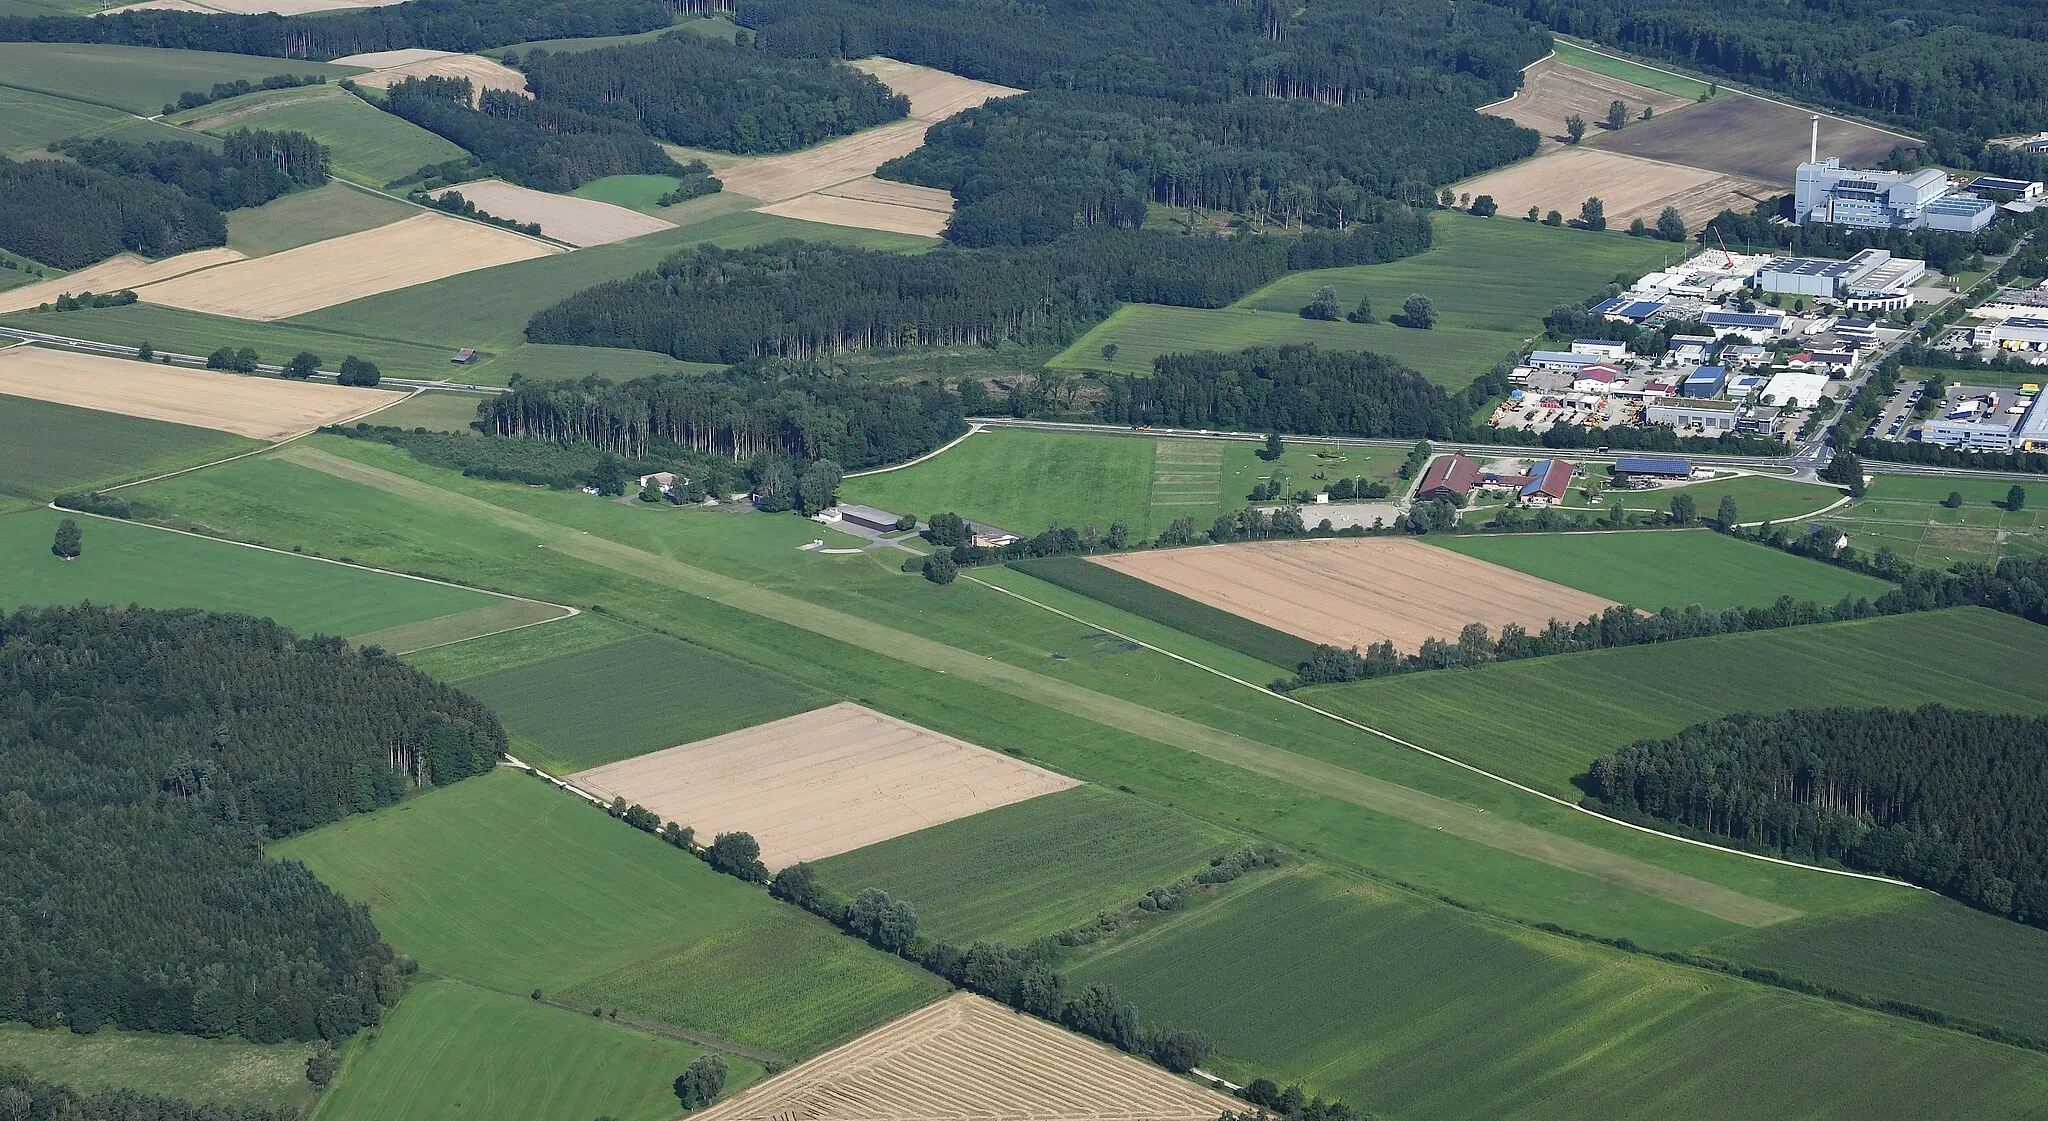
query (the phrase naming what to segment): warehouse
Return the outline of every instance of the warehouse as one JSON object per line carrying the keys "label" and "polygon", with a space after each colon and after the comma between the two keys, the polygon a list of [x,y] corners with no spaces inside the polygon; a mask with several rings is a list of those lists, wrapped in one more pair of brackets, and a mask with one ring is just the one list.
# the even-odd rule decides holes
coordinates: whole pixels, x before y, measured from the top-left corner
{"label": "warehouse", "polygon": [[1751,313],[1710,310],[1701,314],[1700,323],[1715,331],[1718,337],[1732,336],[1741,337],[1751,342],[1765,342],[1786,333],[1787,317],[1779,313],[1756,312]]}
{"label": "warehouse", "polygon": [[1531,352],[1527,360],[1527,365],[1537,369],[1576,371],[1602,362],[1601,358],[1595,355],[1540,350]]}
{"label": "warehouse", "polygon": [[1716,434],[1733,431],[1739,405],[1735,402],[1681,398],[1663,398],[1647,406],[1646,421],[1651,424],[1666,425],[1681,429],[1695,427]]}
{"label": "warehouse", "polygon": [[1641,455],[1624,455],[1618,457],[1613,470],[1616,476],[1636,476],[1671,479],[1685,479],[1691,476],[1691,466],[1688,460],[1680,457]]}
{"label": "warehouse", "polygon": [[2012,443],[2015,450],[2032,451],[2048,451],[2048,403],[2048,394],[2038,394],[2012,433]]}
{"label": "warehouse", "polygon": [[1777,374],[1764,386],[1759,399],[1763,404],[1790,407],[1811,406],[1826,394],[1829,378],[1828,374],[1802,371],[1790,371]]}
{"label": "warehouse", "polygon": [[1688,398],[1711,399],[1720,396],[1726,388],[1727,372],[1723,366],[1701,366],[1685,378],[1680,388],[1681,395]]}
{"label": "warehouse", "polygon": [[1575,339],[1572,345],[1572,353],[1582,355],[1593,355],[1605,361],[1621,361],[1627,357],[1627,347],[1624,342],[1612,340],[1584,339]]}
{"label": "warehouse", "polygon": [[1997,204],[1974,194],[1961,193],[1946,196],[1930,203],[1923,209],[1922,222],[1927,228],[1958,233],[1976,233],[1987,227],[1997,216]]}
{"label": "warehouse", "polygon": [[2040,351],[2048,348],[2048,318],[2033,316],[2015,316],[1993,326],[1989,332],[1991,343],[2003,350],[2025,352]]}
{"label": "warehouse", "polygon": [[1765,292],[1830,299],[1901,293],[1925,276],[1927,269],[1924,261],[1894,257],[1884,249],[1866,249],[1845,260],[1809,258],[1779,258],[1766,263],[1755,275],[1756,286]]}
{"label": "warehouse", "polygon": [[1592,311],[1613,322],[1643,324],[1667,307],[1661,301],[1623,296],[1610,299],[1596,305]]}

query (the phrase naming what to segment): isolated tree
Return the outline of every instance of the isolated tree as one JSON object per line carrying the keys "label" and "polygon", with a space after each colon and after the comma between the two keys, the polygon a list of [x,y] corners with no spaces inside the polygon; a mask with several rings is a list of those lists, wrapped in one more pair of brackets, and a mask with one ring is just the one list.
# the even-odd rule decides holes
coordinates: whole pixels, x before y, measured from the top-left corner
{"label": "isolated tree", "polygon": [[1628,106],[1623,101],[1615,100],[1610,103],[1607,115],[1607,127],[1613,131],[1618,131],[1624,128],[1629,118]]}
{"label": "isolated tree", "polygon": [[704,850],[704,859],[717,871],[754,883],[764,883],[769,879],[766,867],[759,858],[760,846],[750,833],[742,831],[718,833],[712,844]]}
{"label": "isolated tree", "polygon": [[650,474],[642,484],[642,488],[638,496],[639,501],[647,503],[656,503],[662,501],[664,496],[659,481]]}
{"label": "isolated tree", "polygon": [[1127,546],[1129,539],[1129,529],[1127,524],[1123,519],[1113,520],[1107,536],[1107,544],[1113,550],[1122,550]]}
{"label": "isolated tree", "polygon": [[1493,217],[1498,211],[1498,203],[1491,195],[1482,194],[1472,201],[1469,212],[1479,217]]}
{"label": "isolated tree", "polygon": [[1649,229],[1645,221],[1640,215],[1633,219],[1627,232],[1629,236],[1639,238],[1648,236]]}
{"label": "isolated tree", "polygon": [[1649,105],[1645,105],[1642,110],[1639,118],[1644,121],[1650,121],[1654,116],[1654,107]]}
{"label": "isolated tree", "polygon": [[1361,294],[1360,298],[1352,311],[1346,314],[1347,321],[1357,324],[1368,324],[1376,321],[1369,294]]}
{"label": "isolated tree", "polygon": [[1667,206],[1661,211],[1656,224],[1657,234],[1661,239],[1671,242],[1681,242],[1686,240],[1687,232],[1682,215],[1675,207]]}
{"label": "isolated tree", "polygon": [[344,386],[375,387],[381,380],[381,372],[374,363],[349,354],[344,359],[338,372],[337,383]]}
{"label": "isolated tree", "polygon": [[2016,484],[2009,488],[2005,503],[2006,510],[2010,512],[2018,512],[2024,508],[2026,497],[2025,488]]}
{"label": "isolated tree", "polygon": [[1118,345],[1113,342],[1103,344],[1100,350],[1100,354],[1105,361],[1113,361],[1118,351]]}
{"label": "isolated tree", "polygon": [[950,584],[957,577],[958,567],[951,555],[950,551],[942,549],[927,557],[922,566],[922,573],[925,579],[940,585]]}
{"label": "isolated tree", "polygon": [[232,348],[222,347],[208,355],[205,365],[207,369],[222,370],[233,370],[235,362],[235,353]]}
{"label": "isolated tree", "polygon": [[1451,209],[1457,206],[1457,193],[1450,188],[1446,187],[1439,193],[1438,202],[1443,209]]}
{"label": "isolated tree", "polygon": [[1673,496],[1668,507],[1672,522],[1681,525],[1692,525],[1697,519],[1696,502],[1690,494],[1680,493]]}
{"label": "isolated tree", "polygon": [[282,369],[282,375],[289,378],[308,379],[318,372],[320,357],[308,351],[301,351],[290,360]]}
{"label": "isolated tree", "polygon": [[1318,290],[1310,302],[1300,309],[1299,315],[1304,319],[1327,321],[1334,321],[1340,318],[1342,310],[1333,285],[1323,285]]}
{"label": "isolated tree", "polygon": [[1400,326],[1426,330],[1434,327],[1437,317],[1432,302],[1428,296],[1417,293],[1404,300]]}
{"label": "isolated tree", "polygon": [[146,362],[153,360],[155,355],[150,342],[144,341],[137,348],[136,356],[137,360]]}
{"label": "isolated tree", "polygon": [[1732,495],[1724,495],[1720,501],[1715,520],[1724,531],[1734,528],[1738,521],[1738,507]]}
{"label": "isolated tree", "polygon": [[1276,461],[1284,455],[1285,445],[1282,437],[1277,431],[1268,435],[1260,452],[1261,458],[1271,461]]}
{"label": "isolated tree", "polygon": [[674,1081],[674,1091],[684,1111],[701,1109],[714,1103],[722,1090],[728,1075],[728,1066],[724,1058],[716,1052],[706,1052],[692,1061],[684,1073]]}
{"label": "isolated tree", "polygon": [[1964,504],[1964,500],[1959,491],[1951,491],[1941,502],[1942,506],[1952,509],[1960,508]]}
{"label": "isolated tree", "polygon": [[339,1055],[332,1046],[324,1043],[309,1054],[306,1065],[306,1075],[308,1082],[317,1088],[323,1088],[331,1082],[339,1067]]}
{"label": "isolated tree", "polygon": [[1596,196],[1587,199],[1582,205],[1579,221],[1584,228],[1597,232],[1606,230],[1606,221],[1604,213],[1604,203]]}
{"label": "isolated tree", "polygon": [[56,529],[52,547],[53,554],[66,560],[76,559],[82,552],[82,536],[76,521],[65,517]]}
{"label": "isolated tree", "polygon": [[1554,209],[1547,212],[1542,222],[1547,226],[1557,227],[1562,226],[1564,221],[1563,216],[1560,211]]}
{"label": "isolated tree", "polygon": [[1540,211],[1539,207],[1531,205],[1527,210],[1525,220],[1532,223],[1540,221]]}
{"label": "isolated tree", "polygon": [[1575,113],[1566,118],[1565,125],[1569,143],[1576,145],[1581,142],[1587,127],[1587,123],[1582,116]]}
{"label": "isolated tree", "polygon": [[246,373],[255,373],[259,363],[259,355],[253,348],[243,347],[236,351],[232,368],[237,372]]}
{"label": "isolated tree", "polygon": [[1859,457],[1852,452],[1839,449],[1831,459],[1828,465],[1819,472],[1819,478],[1824,481],[1843,485],[1858,484],[1862,482],[1863,471]]}
{"label": "isolated tree", "polygon": [[834,494],[843,477],[843,470],[837,462],[827,459],[821,459],[810,465],[799,478],[796,489],[799,511],[806,515],[814,514],[832,505]]}
{"label": "isolated tree", "polygon": [[587,485],[594,487],[603,495],[621,495],[625,493],[626,474],[622,465],[614,454],[608,451],[603,453],[586,477]]}

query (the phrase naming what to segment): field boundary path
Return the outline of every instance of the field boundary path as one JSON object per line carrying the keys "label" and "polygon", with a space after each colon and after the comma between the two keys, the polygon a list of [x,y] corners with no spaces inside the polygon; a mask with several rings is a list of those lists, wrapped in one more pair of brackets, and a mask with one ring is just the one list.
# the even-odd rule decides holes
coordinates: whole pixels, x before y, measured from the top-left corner
{"label": "field boundary path", "polygon": [[[1479,843],[1641,891],[1746,926],[1766,925],[1798,914],[1792,909],[1461,803],[1418,791],[969,651],[476,498],[300,444],[282,450],[281,458],[438,508],[478,516],[504,528],[531,535],[540,546],[634,577],[645,579],[925,669],[953,675],[1068,714],[1431,827],[1452,831]],[[1361,725],[1354,727],[1564,806],[1572,805]],[[1150,644],[1138,644],[1262,693],[1267,690]],[[1657,830],[1628,826],[1651,836],[1670,837]],[[1094,623],[1048,608],[1086,626]],[[1028,597],[997,589],[1043,608]]]}
{"label": "field boundary path", "polygon": [[985,430],[989,426],[979,422],[970,422],[969,431],[933,450],[906,461],[892,465],[847,473],[844,478],[857,478],[888,473],[911,467],[936,457],[955,447],[970,437]]}

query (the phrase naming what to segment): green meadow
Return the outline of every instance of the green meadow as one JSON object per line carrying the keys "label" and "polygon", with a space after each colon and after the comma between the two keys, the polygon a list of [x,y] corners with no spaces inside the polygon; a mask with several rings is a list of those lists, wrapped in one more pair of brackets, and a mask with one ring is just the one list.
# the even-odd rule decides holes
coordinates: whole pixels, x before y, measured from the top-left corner
{"label": "green meadow", "polygon": [[165,102],[175,102],[183,91],[208,91],[214,84],[239,79],[255,81],[274,74],[317,75],[336,78],[362,72],[360,68],[305,61],[199,51],[92,44],[12,42],[0,44],[0,81],[7,86],[115,108],[146,117],[160,113]]}
{"label": "green meadow", "polygon": [[[1873,479],[1867,495],[1817,520],[1849,535],[1852,546],[1868,553],[1887,546],[1904,559],[1924,567],[1945,568],[1963,561],[1991,562],[2001,556],[2048,554],[2048,483],[2018,483],[2029,498],[2017,511],[2004,508],[2013,480],[1880,475]],[[1943,504],[1951,492],[1960,495],[1963,505],[1952,508]]]}
{"label": "green meadow", "polygon": [[567,773],[737,730],[818,707],[828,699],[778,676],[717,653],[666,636],[643,635],[464,680],[463,689],[491,706],[504,722],[522,759],[554,772]]}
{"label": "green meadow", "polygon": [[0,516],[0,604],[134,603],[157,608],[195,607],[269,617],[304,634],[361,635],[391,627],[489,606],[499,601],[462,589],[361,570],[108,519],[77,517],[83,536],[83,555],[67,563],[50,554],[51,540],[63,513],[36,508]]}
{"label": "green meadow", "polygon": [[132,346],[147,342],[159,351],[203,355],[223,346],[254,348],[263,362],[285,362],[301,350],[310,351],[337,365],[343,355],[352,354],[374,361],[385,376],[419,378],[465,378],[464,369],[449,363],[456,346],[309,328],[282,321],[264,322],[237,319],[145,303],[68,312],[28,311],[0,314],[0,325]]}
{"label": "green meadow", "polygon": [[423,428],[441,432],[465,432],[478,414],[478,406],[486,399],[474,393],[429,391],[411,396],[366,418],[365,423],[409,429]]}
{"label": "green meadow", "polygon": [[585,612],[547,627],[525,629],[469,640],[406,656],[406,662],[443,681],[452,683],[601,646],[646,633],[605,614]]}
{"label": "green meadow", "polygon": [[1478,535],[1428,535],[1428,543],[1649,611],[1697,604],[1711,610],[1737,606],[1765,606],[1782,594],[1830,605],[1846,595],[1876,599],[1892,586],[1885,581],[1703,529],[1692,530]]}
{"label": "green meadow", "polygon": [[[354,817],[268,847],[272,857],[299,861],[353,901],[366,903],[383,936],[429,971],[520,997],[537,988],[788,1056],[805,1054],[880,1023],[937,995],[944,985],[913,965],[869,950],[813,917],[771,900],[761,889],[712,871],[707,864],[538,779],[507,769],[433,791],[377,813]],[[756,987],[764,974],[780,978],[773,992]]]}
{"label": "green meadow", "polygon": [[338,88],[305,89],[301,88],[253,94],[178,114],[178,119],[219,133],[242,128],[303,131],[330,148],[334,174],[378,189],[425,166],[465,157],[465,151],[453,143]]}
{"label": "green meadow", "polygon": [[1002,939],[1016,945],[1092,919],[1098,912],[1129,906],[1151,888],[1166,886],[1208,865],[1209,859],[1246,843],[1244,839],[1185,815],[1111,789],[1086,785],[983,812],[814,863],[820,879],[848,898],[868,887],[880,888],[916,907],[925,936],[965,944],[978,939]]}
{"label": "green meadow", "polygon": [[125,1087],[166,1096],[252,1108],[300,1110],[314,1093],[304,1071],[311,1046],[303,1043],[253,1044],[242,1041],[135,1032],[106,1027],[87,1035],[61,1028],[37,1029],[21,1024],[0,1023],[0,1066],[17,1065],[42,1080],[86,1090]]}
{"label": "green meadow", "polygon": [[[1447,389],[1459,390],[1541,330],[1541,318],[1557,305],[1591,296],[1619,275],[1632,279],[1670,260],[1677,250],[1653,241],[1549,227],[1504,217],[1486,219],[1444,212],[1434,217],[1435,244],[1423,254],[1390,263],[1291,273],[1224,309],[1208,310],[1132,304],[1123,307],[1048,363],[1058,368],[1145,375],[1158,355],[1306,341],[1330,350],[1368,350],[1395,358]],[[1347,310],[1367,296],[1381,322],[1367,324],[1303,320],[1298,314],[1322,285],[1331,285]],[[1410,294],[1429,295],[1440,317],[1432,330],[1405,329],[1386,321]],[[1117,346],[1113,359],[1104,359],[1100,350],[1109,343]]]}
{"label": "green meadow", "polygon": [[168,126],[105,106],[16,88],[0,87],[0,154],[9,155],[40,150],[65,138],[107,138],[137,142],[187,139],[211,145],[211,138],[190,136]]}
{"label": "green meadow", "polygon": [[262,256],[311,243],[379,227],[419,213],[417,209],[395,200],[332,183],[324,186],[287,195],[260,207],[231,211],[228,215],[228,246],[250,256]]}
{"label": "green meadow", "polygon": [[2026,1118],[2048,1092],[2048,1055],[1514,927],[1389,891],[1308,872],[1267,881],[1084,961],[1070,972],[1075,982],[1106,981],[1139,1006],[1142,1023],[1196,1028],[1213,1035],[1218,1053],[1205,1068],[1241,1082],[1257,1075],[1307,1084],[1379,1115],[1452,1119],[1747,1119],[1763,1116],[1850,1120],[1882,1115]]}
{"label": "green meadow", "polygon": [[1697,99],[1709,92],[1708,83],[1644,65],[1606,53],[1590,50],[1562,39],[1555,39],[1552,47],[1559,62],[1598,74],[1620,79],[1677,96]]}
{"label": "green meadow", "polygon": [[202,464],[261,447],[259,441],[222,432],[31,399],[0,395],[0,497],[44,503],[60,492],[92,490]]}
{"label": "green meadow", "polygon": [[[606,1116],[622,1121],[668,1121],[677,1111],[672,1082],[704,1048],[514,995],[490,992],[447,979],[416,984],[385,1022],[352,1048],[343,1069],[312,1115],[318,1121],[381,1121],[405,1117],[487,1117],[499,1121],[539,1121]],[[729,1054],[728,1096],[760,1077],[760,1066],[747,1059]]]}
{"label": "green meadow", "polygon": [[679,180],[672,176],[652,175],[614,175],[591,181],[571,192],[576,197],[591,199],[650,213],[661,209],[660,198],[678,187]]}

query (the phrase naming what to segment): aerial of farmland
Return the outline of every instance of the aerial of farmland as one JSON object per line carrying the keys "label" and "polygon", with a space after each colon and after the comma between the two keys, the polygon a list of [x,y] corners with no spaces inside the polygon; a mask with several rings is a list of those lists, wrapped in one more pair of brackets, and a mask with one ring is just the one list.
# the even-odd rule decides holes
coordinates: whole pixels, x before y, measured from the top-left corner
{"label": "aerial of farmland", "polygon": [[2048,240],[2048,29],[2024,0],[1930,0],[1911,11],[1738,0],[949,3],[945,0],[0,0],[0,1121],[1868,1121],[2041,1121],[2048,1108]]}

